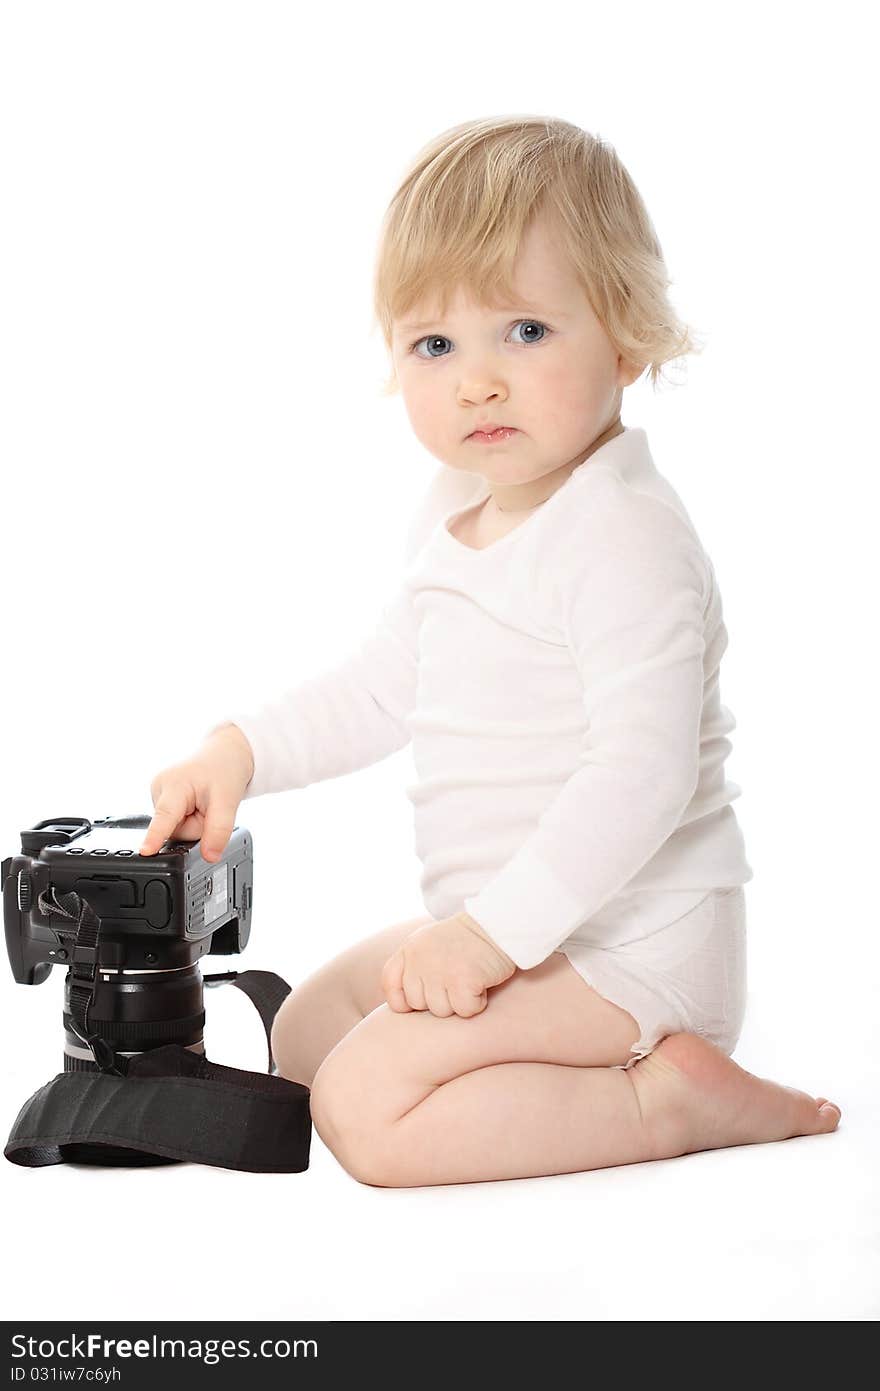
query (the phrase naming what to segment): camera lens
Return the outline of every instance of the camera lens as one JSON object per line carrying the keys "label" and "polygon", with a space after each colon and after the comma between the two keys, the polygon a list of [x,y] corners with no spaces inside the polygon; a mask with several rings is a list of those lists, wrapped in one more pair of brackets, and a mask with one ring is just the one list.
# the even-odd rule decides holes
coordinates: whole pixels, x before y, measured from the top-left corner
{"label": "camera lens", "polygon": [[[122,1055],[128,1056],[173,1043],[204,1053],[204,1023],[203,982],[199,966],[195,963],[176,968],[149,970],[124,970],[98,969],[86,1021],[89,1032],[97,1033]],[[64,984],[64,1071],[99,1071],[91,1050],[73,1030],[70,1009],[70,976],[69,972]]]}

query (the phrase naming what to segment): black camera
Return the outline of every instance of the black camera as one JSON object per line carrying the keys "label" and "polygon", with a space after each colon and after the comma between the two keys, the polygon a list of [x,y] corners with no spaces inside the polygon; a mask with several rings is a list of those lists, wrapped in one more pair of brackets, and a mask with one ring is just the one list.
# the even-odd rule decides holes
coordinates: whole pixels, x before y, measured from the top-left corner
{"label": "black camera", "polygon": [[54,964],[66,965],[63,1018],[65,1071],[94,1071],[112,1055],[127,1058],[164,1045],[177,1044],[196,1053],[204,1053],[203,979],[198,962],[203,955],[241,953],[250,935],[253,883],[252,838],[247,830],[235,827],[220,862],[208,863],[201,855],[199,842],[168,840],[157,854],[144,858],[137,852],[151,817],[134,816],[90,821],[85,818],[50,818],[21,833],[21,853],[2,861],[4,921],[8,955],[15,981],[31,985],[43,983]]}

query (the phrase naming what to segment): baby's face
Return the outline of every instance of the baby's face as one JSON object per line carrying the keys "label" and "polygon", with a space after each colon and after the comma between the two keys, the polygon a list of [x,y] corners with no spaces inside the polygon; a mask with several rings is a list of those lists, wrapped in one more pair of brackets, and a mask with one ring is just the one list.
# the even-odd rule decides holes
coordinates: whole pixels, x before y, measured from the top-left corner
{"label": "baby's face", "polygon": [[[621,389],[636,379],[644,367],[629,364],[619,357],[564,256],[557,251],[545,225],[537,220],[526,234],[515,266],[514,281],[520,300],[496,311],[457,294],[444,318],[432,318],[432,305],[422,305],[393,325],[392,356],[409,420],[420,443],[447,465],[483,475],[490,482],[513,484],[535,480],[586,453],[594,440],[618,417]],[[515,427],[515,433],[505,441],[486,444],[467,437],[485,420]]]}

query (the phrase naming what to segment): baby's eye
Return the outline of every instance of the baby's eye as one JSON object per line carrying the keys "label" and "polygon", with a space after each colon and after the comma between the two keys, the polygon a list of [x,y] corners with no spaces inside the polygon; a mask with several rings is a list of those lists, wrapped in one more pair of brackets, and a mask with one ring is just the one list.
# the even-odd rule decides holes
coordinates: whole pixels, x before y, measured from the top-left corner
{"label": "baby's eye", "polygon": [[[451,340],[443,335],[428,335],[410,344],[409,351],[417,356],[425,356],[417,351],[423,343],[428,345],[429,349],[428,357],[434,357],[449,355],[443,352],[435,353],[429,350],[437,345],[445,343],[449,344]],[[539,330],[539,337],[530,336],[521,341],[528,343],[534,343],[542,341],[543,337],[550,331],[546,326],[538,321],[522,320],[513,325],[513,329],[517,329],[521,326]]]}
{"label": "baby's eye", "polygon": [[[449,343],[450,340],[441,335],[430,335],[418,340],[411,345],[409,351],[418,356],[423,355],[416,351],[423,342],[431,347],[438,344]],[[434,354],[432,351],[428,356],[439,356],[446,355],[442,353]]]}
{"label": "baby's eye", "polygon": [[537,321],[524,320],[518,322],[513,328],[518,328],[521,324],[532,329],[537,329],[541,332],[539,338],[532,337],[525,339],[526,342],[539,342],[548,331],[546,326]]}

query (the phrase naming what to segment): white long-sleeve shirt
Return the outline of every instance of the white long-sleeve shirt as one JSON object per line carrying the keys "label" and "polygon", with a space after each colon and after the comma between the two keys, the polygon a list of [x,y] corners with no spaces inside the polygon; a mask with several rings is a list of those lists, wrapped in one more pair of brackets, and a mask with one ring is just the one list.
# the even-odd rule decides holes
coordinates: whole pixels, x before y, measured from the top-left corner
{"label": "white long-sleeve shirt", "polygon": [[655,467],[643,429],[627,428],[578,466],[554,494],[518,526],[482,550],[466,546],[447,529],[451,516],[489,495],[483,478],[440,469],[413,527],[409,566],[373,632],[352,656],[254,710],[226,715],[247,735],[255,769],[245,797],[298,788],[368,766],[411,743],[417,780],[409,786],[425,909],[439,919],[464,909],[523,970],[536,965],[573,933],[589,939],[590,919],[601,925],[595,939],[606,946],[633,936],[633,905],[642,936],[659,926],[673,901],[680,912],[710,889],[743,884],[753,877],[732,803],[742,790],[723,773],[735,719],[720,701],[719,664],[728,641],[714,569],[675,490]]}

